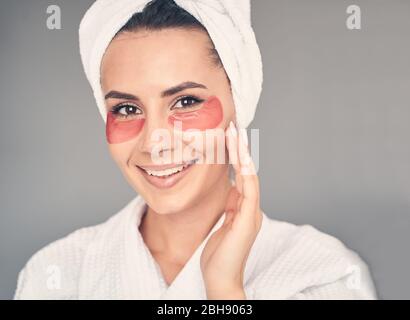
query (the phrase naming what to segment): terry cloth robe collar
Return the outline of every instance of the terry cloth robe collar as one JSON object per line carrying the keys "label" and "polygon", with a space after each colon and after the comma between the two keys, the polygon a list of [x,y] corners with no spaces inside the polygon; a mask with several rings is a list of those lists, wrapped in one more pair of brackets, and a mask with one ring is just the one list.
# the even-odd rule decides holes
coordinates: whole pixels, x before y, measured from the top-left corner
{"label": "terry cloth robe collar", "polygon": [[[337,239],[321,232],[309,225],[298,226],[285,222],[271,219],[263,213],[262,225],[249,254],[244,271],[244,289],[248,299],[293,299],[301,295],[303,291],[333,283],[341,289],[340,293],[333,293],[336,297],[347,294],[349,298],[362,297],[366,299],[375,297],[375,289],[367,267],[358,255]],[[200,268],[200,259],[202,251],[211,234],[223,224],[225,214],[223,214],[168,288],[159,267],[143,240],[138,228],[147,205],[139,195],[116,214],[98,228],[98,233],[87,246],[79,277],[78,299],[167,299],[171,300],[184,299],[201,300],[206,299],[206,292]],[[345,288],[347,278],[357,278],[358,274],[362,279],[361,290],[354,292]]]}
{"label": "terry cloth robe collar", "polygon": [[[113,295],[108,298],[117,299],[190,299],[199,300],[206,299],[206,293],[200,267],[200,259],[202,251],[211,234],[223,224],[225,213],[220,217],[216,224],[212,227],[211,231],[195,251],[191,257],[169,286],[165,282],[159,266],[146,245],[138,228],[147,206],[142,197],[138,196],[134,199],[116,215],[112,217],[106,226],[88,247],[84,258],[82,271],[80,274],[79,299],[107,299],[107,291]],[[245,274],[249,274],[250,263],[247,263],[247,270]]]}

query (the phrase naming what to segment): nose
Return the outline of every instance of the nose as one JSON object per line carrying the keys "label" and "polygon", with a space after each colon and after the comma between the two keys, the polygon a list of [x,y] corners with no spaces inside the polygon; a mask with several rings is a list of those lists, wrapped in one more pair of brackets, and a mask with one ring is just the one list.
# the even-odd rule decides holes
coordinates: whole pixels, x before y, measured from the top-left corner
{"label": "nose", "polygon": [[146,116],[143,129],[141,133],[139,145],[139,151],[143,153],[148,153],[152,156],[159,155],[161,156],[164,152],[173,150],[172,149],[171,128],[170,127],[165,116],[158,114],[154,114]]}

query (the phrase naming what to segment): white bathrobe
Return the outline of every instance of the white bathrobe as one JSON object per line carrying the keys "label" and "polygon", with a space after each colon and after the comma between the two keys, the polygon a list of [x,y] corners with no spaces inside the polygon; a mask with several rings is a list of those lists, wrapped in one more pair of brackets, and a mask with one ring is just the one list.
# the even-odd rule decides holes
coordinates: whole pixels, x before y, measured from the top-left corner
{"label": "white bathrobe", "polygon": [[[207,299],[200,268],[200,256],[208,238],[223,222],[223,215],[174,280],[169,287],[165,282],[159,266],[146,246],[138,229],[139,224],[146,208],[146,204],[142,197],[138,196],[121,210],[105,222],[98,225],[79,229],[65,237],[48,245],[33,255],[19,274],[15,299],[195,299]],[[367,266],[361,258],[335,238],[319,231],[308,224],[299,226],[269,218],[264,212],[262,225],[247,260],[244,277],[244,286],[247,299],[377,299],[374,285]]]}

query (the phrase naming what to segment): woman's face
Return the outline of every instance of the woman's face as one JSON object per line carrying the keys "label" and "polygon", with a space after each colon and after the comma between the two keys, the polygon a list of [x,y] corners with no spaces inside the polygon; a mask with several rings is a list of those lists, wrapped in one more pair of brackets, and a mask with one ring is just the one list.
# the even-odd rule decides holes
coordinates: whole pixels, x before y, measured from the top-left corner
{"label": "woman's face", "polygon": [[[205,31],[176,28],[157,31],[142,31],[120,33],[110,44],[103,57],[101,68],[101,83],[103,92],[106,97],[107,119],[107,138],[110,152],[127,180],[131,185],[147,202],[152,209],[159,213],[174,213],[194,206],[208,195],[228,175],[227,155],[224,153],[222,163],[209,156],[211,149],[216,155],[218,143],[212,139],[204,138],[207,134],[218,131],[222,132],[234,118],[234,105],[228,79],[223,68],[217,65],[210,54],[211,42]],[[189,129],[198,129],[194,135],[189,135]],[[202,159],[191,165],[191,160]],[[202,136],[204,144],[197,143]],[[208,143],[214,141],[214,147]]]}

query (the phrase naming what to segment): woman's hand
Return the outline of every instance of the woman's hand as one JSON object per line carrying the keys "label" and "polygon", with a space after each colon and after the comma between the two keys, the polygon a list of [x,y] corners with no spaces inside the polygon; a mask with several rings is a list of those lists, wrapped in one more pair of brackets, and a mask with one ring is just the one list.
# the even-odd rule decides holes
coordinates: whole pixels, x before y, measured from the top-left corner
{"label": "woman's hand", "polygon": [[251,248],[261,227],[262,219],[262,213],[260,208],[259,183],[254,164],[249,154],[247,144],[231,122],[226,134],[230,162],[235,170],[235,183],[230,192],[225,209],[226,216],[223,225],[211,235],[201,255],[201,268],[206,288],[208,299],[246,299],[243,284],[243,278],[246,262]]}

